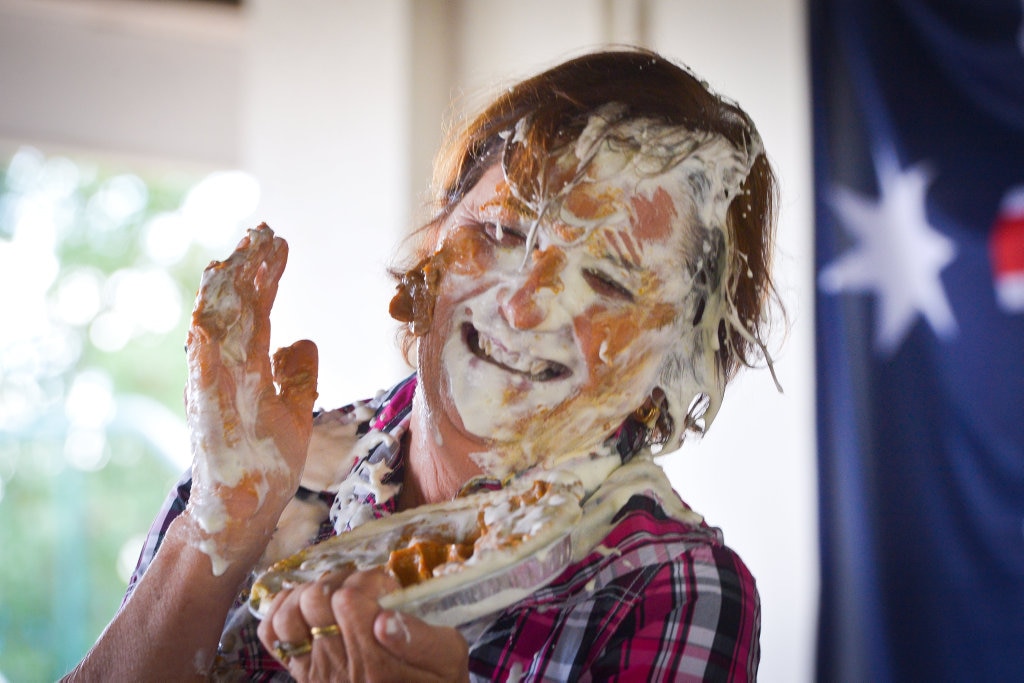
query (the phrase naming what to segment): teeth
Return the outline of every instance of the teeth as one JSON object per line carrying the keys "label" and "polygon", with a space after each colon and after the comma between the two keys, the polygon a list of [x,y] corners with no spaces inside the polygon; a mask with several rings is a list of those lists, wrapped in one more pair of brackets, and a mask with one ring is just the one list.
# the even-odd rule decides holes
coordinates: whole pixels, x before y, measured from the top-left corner
{"label": "teeth", "polygon": [[548,360],[538,359],[523,361],[521,354],[504,349],[499,343],[488,337],[474,331],[471,344],[475,347],[477,355],[507,369],[527,376],[536,381],[544,381],[563,374],[564,368]]}
{"label": "teeth", "polygon": [[519,354],[515,353],[510,353],[489,338],[485,337],[481,337],[478,344],[481,351],[487,356],[504,365],[514,368],[518,370],[517,363],[519,359]]}
{"label": "teeth", "polygon": [[546,361],[541,360],[537,360],[532,363],[529,373],[533,375],[538,376],[548,369],[550,364]]}

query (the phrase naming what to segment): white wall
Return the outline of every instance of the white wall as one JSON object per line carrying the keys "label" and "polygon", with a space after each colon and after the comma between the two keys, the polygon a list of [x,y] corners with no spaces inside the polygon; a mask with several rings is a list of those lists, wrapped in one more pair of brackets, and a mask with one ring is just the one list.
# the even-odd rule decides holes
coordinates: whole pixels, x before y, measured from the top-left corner
{"label": "white wall", "polygon": [[716,88],[739,102],[756,121],[781,183],[777,276],[791,325],[776,357],[776,368],[785,393],[778,395],[766,371],[745,371],[730,387],[714,426],[702,442],[665,459],[664,464],[680,494],[713,523],[722,527],[730,544],[740,552],[757,578],[762,598],[762,681],[811,681],[818,593],[816,486],[814,427],[813,361],[812,204],[810,161],[810,125],[802,1],[796,0],[720,0],[716,2],[660,0],[651,6],[651,46],[684,60]]}
{"label": "white wall", "polygon": [[50,148],[90,150],[148,161],[158,160],[191,166],[232,166],[239,163],[242,138],[239,125],[242,103],[242,63],[240,56],[245,40],[245,24],[236,13],[222,7],[96,0],[0,0],[0,141],[43,144]]}
{"label": "white wall", "polygon": [[273,341],[280,346],[302,336],[319,342],[322,405],[332,406],[371,394],[406,371],[393,342],[395,325],[386,312],[394,288],[386,276],[387,260],[409,221],[412,198],[408,150],[410,107],[410,14],[408,2],[338,2],[330,0],[253,0],[248,7],[252,40],[247,55],[247,95],[244,109],[245,167],[259,178],[264,193],[258,214],[290,242],[290,259],[273,320]]}
{"label": "white wall", "polygon": [[292,255],[274,314],[274,343],[313,337],[322,349],[322,404],[331,405],[370,393],[406,371],[392,341],[395,327],[385,313],[392,289],[382,271],[417,210],[448,100],[478,102],[480,92],[608,41],[642,42],[688,64],[753,114],[782,182],[778,280],[790,315],[789,334],[775,361],[786,394],[777,394],[766,371],[745,373],[733,384],[709,437],[663,460],[677,488],[692,506],[721,528],[757,576],[763,602],[761,681],[811,681],[817,578],[812,362],[812,317],[809,128],[802,0],[518,0],[515,4],[493,0],[249,0],[243,12],[197,7],[192,3],[109,0],[0,0],[0,143],[25,141],[202,167],[243,166],[258,177],[263,191],[257,218],[268,222],[292,243]]}

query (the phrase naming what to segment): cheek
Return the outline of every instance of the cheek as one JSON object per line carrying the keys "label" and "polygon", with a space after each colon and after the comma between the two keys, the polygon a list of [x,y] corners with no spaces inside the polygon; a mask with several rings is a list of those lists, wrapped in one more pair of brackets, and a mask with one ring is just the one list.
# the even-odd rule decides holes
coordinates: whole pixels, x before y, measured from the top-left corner
{"label": "cheek", "polygon": [[629,342],[634,330],[633,316],[612,313],[598,306],[590,307],[582,316],[575,319],[574,323],[576,335],[592,377],[597,379],[596,374],[607,374],[612,368],[623,349]]}
{"label": "cheek", "polygon": [[658,303],[646,311],[645,317],[647,322],[646,329],[660,329],[668,326],[674,323],[679,313],[677,307],[667,303]]}
{"label": "cheek", "polygon": [[434,325],[435,307],[443,290],[447,275],[479,278],[493,267],[495,259],[489,241],[476,230],[461,228],[450,233],[438,250],[401,276],[396,293],[390,304],[389,311],[392,317],[402,322],[411,323],[414,336],[423,336]]}
{"label": "cheek", "polygon": [[595,383],[617,380],[625,373],[639,367],[642,361],[650,359],[650,353],[667,344],[665,329],[676,320],[676,307],[666,303],[659,303],[641,311],[635,309],[626,313],[609,311],[600,306],[594,306],[574,320],[575,333],[589,369],[590,380]]}

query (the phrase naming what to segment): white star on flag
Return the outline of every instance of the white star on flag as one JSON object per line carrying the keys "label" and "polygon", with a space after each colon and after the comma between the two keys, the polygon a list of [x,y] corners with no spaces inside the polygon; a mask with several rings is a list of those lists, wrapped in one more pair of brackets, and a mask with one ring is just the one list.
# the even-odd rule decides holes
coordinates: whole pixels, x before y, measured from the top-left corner
{"label": "white star on flag", "polygon": [[825,292],[872,292],[876,295],[875,348],[889,356],[899,348],[919,314],[924,317],[938,337],[948,339],[956,335],[957,325],[939,276],[941,270],[954,260],[956,253],[955,243],[928,224],[924,200],[932,176],[921,163],[902,170],[893,154],[881,153],[874,156],[881,195],[876,199],[869,198],[842,187],[835,188],[829,200],[845,229],[859,243],[821,270],[818,283]]}

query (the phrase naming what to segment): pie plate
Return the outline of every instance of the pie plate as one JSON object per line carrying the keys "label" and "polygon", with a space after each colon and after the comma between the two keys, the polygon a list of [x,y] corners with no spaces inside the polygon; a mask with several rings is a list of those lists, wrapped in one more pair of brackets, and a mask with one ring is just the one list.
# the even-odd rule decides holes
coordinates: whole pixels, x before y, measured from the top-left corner
{"label": "pie plate", "polygon": [[422,506],[369,522],[306,549],[269,567],[256,580],[250,593],[249,610],[262,619],[275,595],[282,590],[315,580],[327,571],[348,569],[365,570],[386,565],[393,550],[407,547],[420,539],[441,539],[460,544],[479,535],[470,558],[444,563],[433,569],[433,576],[380,597],[381,608],[409,613],[435,625],[459,626],[506,608],[549,583],[568,566],[572,552],[570,533],[581,517],[580,499],[584,493],[580,481],[554,476],[547,483],[546,491],[534,501],[523,504],[521,496],[532,489],[535,478],[514,481],[500,491],[484,492],[445,503]]}

